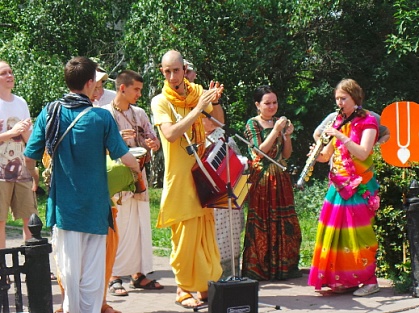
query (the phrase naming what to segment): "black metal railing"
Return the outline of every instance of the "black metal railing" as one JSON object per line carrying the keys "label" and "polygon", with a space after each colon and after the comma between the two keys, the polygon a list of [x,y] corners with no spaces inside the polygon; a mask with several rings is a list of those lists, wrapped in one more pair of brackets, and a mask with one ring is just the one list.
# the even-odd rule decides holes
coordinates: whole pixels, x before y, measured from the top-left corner
{"label": "black metal railing", "polygon": [[[20,247],[0,249],[0,312],[10,313],[9,294],[10,286],[14,284],[14,290],[15,306],[16,312],[23,312],[23,302],[21,274],[26,274],[26,282],[28,302],[28,310],[32,313],[53,313],[52,298],[52,290],[50,276],[50,272],[49,254],[52,250],[51,244],[49,244],[47,239],[41,237],[42,222],[37,215],[33,214],[29,221],[29,228],[32,234],[32,239],[25,241],[25,245]],[[13,283],[9,280],[13,276]]]}
{"label": "black metal railing", "polygon": [[[23,271],[23,266],[19,264],[19,255],[24,253],[24,247],[18,247],[14,248],[0,249],[0,312],[10,312],[9,305],[9,299],[8,295],[11,284],[10,283],[10,277],[13,276],[13,280],[15,288],[15,302],[16,312],[23,312],[23,300],[21,286],[21,274]],[[7,266],[6,259],[11,259],[11,266]]]}

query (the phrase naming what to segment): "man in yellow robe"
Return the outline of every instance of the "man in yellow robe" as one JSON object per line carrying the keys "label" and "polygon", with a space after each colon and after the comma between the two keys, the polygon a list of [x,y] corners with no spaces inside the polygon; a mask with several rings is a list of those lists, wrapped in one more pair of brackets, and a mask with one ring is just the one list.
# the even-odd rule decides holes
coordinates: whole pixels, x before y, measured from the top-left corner
{"label": "man in yellow robe", "polygon": [[[164,86],[161,93],[152,99],[151,106],[155,123],[159,130],[165,161],[165,173],[160,212],[158,218],[157,227],[171,227],[172,237],[172,250],[170,260],[178,287],[177,290],[176,303],[186,308],[197,308],[207,299],[208,280],[219,280],[222,273],[220,258],[215,236],[214,215],[213,209],[202,208],[197,193],[191,170],[196,161],[195,156],[187,152],[189,144],[184,134],[188,136],[192,144],[197,144],[197,154],[202,157],[205,147],[205,132],[201,119],[203,110],[208,112],[212,111],[212,103],[217,103],[223,91],[223,86],[212,82],[208,91],[204,91],[202,86],[190,82],[184,78],[185,70],[182,56],[178,51],[170,50],[163,56],[160,69],[165,78]],[[191,294],[197,292],[196,298]]]}

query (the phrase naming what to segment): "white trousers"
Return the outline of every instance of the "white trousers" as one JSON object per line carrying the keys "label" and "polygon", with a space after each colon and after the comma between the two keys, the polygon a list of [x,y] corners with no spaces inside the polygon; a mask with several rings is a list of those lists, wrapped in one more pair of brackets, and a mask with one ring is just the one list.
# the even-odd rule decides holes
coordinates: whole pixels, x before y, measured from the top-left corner
{"label": "white trousers", "polygon": [[106,235],[97,235],[79,232],[62,230],[54,227],[53,240],[58,269],[60,273],[65,293],[63,305],[63,309],[65,313],[96,313],[101,311],[105,285],[105,264],[106,242]]}
{"label": "white trousers", "polygon": [[152,236],[150,212],[150,206],[148,201],[140,201],[128,196],[128,198],[123,199],[122,204],[117,206],[118,210],[116,221],[119,233],[119,241],[118,248],[112,273],[113,276],[128,276],[140,272],[145,275],[153,270]]}

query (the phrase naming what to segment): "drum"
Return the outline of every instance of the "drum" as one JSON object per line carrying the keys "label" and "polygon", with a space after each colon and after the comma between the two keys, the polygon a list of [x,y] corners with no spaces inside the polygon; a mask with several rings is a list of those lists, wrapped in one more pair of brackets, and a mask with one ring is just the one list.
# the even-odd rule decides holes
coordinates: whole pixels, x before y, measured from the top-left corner
{"label": "drum", "polygon": [[129,148],[129,152],[134,155],[137,159],[144,157],[147,153],[147,149],[146,149],[142,147],[131,147],[133,148]]}
{"label": "drum", "polygon": [[[146,160],[148,150],[142,147],[131,147],[133,148],[129,148],[129,152],[135,157],[136,157],[139,163],[141,171],[144,168]],[[145,191],[146,189],[146,185],[144,181],[143,182],[142,174],[139,174],[135,184],[136,187],[134,192],[137,193],[141,193]]]}
{"label": "drum", "polygon": [[107,174],[109,193],[111,197],[117,193],[124,191],[130,191],[134,192],[136,188],[135,185],[135,181],[137,181],[136,174],[132,172],[130,168],[126,167],[119,159],[115,160],[112,160],[109,155],[106,156]]}
{"label": "drum", "polygon": [[129,148],[129,152],[135,157],[139,160],[140,168],[143,169],[145,165],[146,157],[148,152],[147,149],[146,149],[142,147],[131,147],[133,148]]}

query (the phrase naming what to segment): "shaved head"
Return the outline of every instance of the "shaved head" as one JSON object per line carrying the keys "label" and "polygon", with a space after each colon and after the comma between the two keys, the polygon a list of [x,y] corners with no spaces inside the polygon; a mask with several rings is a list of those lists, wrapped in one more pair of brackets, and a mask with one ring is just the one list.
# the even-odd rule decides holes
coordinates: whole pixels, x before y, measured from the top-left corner
{"label": "shaved head", "polygon": [[163,75],[171,88],[179,93],[184,93],[184,82],[185,68],[183,60],[181,53],[175,50],[170,50],[163,55],[160,70]]}
{"label": "shaved head", "polygon": [[179,52],[175,50],[170,50],[163,55],[161,63],[162,63],[162,67],[163,67],[168,64],[172,64],[179,63],[183,66],[183,58],[180,52]]}

